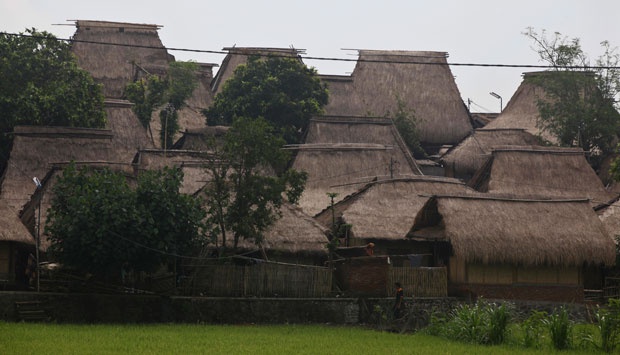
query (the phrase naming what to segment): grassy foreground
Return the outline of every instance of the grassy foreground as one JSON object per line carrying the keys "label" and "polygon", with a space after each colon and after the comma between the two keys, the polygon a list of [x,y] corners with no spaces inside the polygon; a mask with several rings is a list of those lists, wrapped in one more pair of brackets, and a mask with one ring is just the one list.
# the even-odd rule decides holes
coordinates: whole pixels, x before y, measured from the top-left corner
{"label": "grassy foreground", "polygon": [[[463,344],[424,334],[396,334],[355,327],[338,327],[315,325],[278,325],[274,326],[256,325],[185,325],[175,324],[141,325],[73,325],[12,323],[0,322],[0,353],[5,354],[339,354],[516,354],[548,354],[554,352],[549,349],[534,350],[513,346],[486,346]],[[577,354],[586,352],[561,351],[561,354]]]}

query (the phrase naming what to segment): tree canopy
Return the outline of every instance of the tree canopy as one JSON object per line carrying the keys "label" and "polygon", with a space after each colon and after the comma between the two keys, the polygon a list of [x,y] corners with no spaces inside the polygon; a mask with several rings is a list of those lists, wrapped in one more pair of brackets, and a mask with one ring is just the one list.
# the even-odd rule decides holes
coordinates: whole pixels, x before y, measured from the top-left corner
{"label": "tree canopy", "polygon": [[[282,149],[285,140],[274,132],[274,128],[265,120],[261,118],[254,119],[239,117],[234,120],[232,126],[225,136],[222,146],[212,144],[214,151],[210,158],[206,168],[211,177],[205,188],[205,200],[207,211],[207,223],[210,228],[211,237],[221,247],[226,248],[231,246],[235,250],[240,239],[251,239],[257,246],[261,244],[265,232],[279,217],[279,211],[285,196],[290,203],[297,203],[303,190],[307,175],[292,169],[285,170],[289,157],[289,152]],[[233,236],[228,237],[229,231]]]}
{"label": "tree canopy", "polygon": [[18,35],[0,33],[0,133],[0,172],[8,156],[9,148],[12,138],[9,133],[17,125],[63,126],[97,128],[103,128],[106,123],[101,85],[96,84],[89,73],[79,68],[68,43],[59,40],[50,33],[40,32],[35,29],[29,29]]}
{"label": "tree canopy", "polygon": [[305,129],[311,117],[320,114],[328,99],[328,92],[325,86],[316,75],[316,70],[307,67],[297,59],[291,58],[250,56],[247,63],[236,68],[232,77],[226,81],[222,90],[215,98],[212,106],[204,111],[208,125],[231,125],[236,117],[256,118],[263,117],[281,132],[287,143],[298,143],[301,136],[301,131]]}
{"label": "tree canopy", "polygon": [[170,147],[173,143],[173,138],[178,129],[178,111],[184,106],[185,102],[192,94],[198,83],[195,73],[198,67],[195,62],[186,62],[176,61],[170,63],[166,76],[162,77],[150,74],[125,86],[125,95],[128,100],[134,103],[134,111],[145,128],[149,126],[155,109],[160,108],[161,132],[160,138],[162,147]]}
{"label": "tree canopy", "polygon": [[176,255],[188,255],[200,241],[204,213],[198,200],[190,196],[178,193],[183,175],[180,170],[165,168],[160,171],[144,171],[137,177],[137,187],[132,188],[125,174],[107,169],[96,170],[84,168],[79,169],[71,163],[59,178],[53,189],[53,197],[45,230],[52,243],[49,250],[52,256],[65,265],[108,278],[113,278],[120,273],[121,266],[125,264],[135,271],[152,271]]}
{"label": "tree canopy", "polygon": [[592,66],[586,53],[582,50],[579,38],[568,39],[557,32],[549,38],[545,31],[538,33],[530,28],[524,34],[534,42],[534,49],[539,55],[540,59],[553,67],[546,75],[539,75],[534,78],[536,84],[543,88],[545,96],[538,101],[540,116],[539,127],[551,133],[562,146],[579,146],[599,159],[590,159],[594,167],[601,158],[611,152],[620,126],[620,116],[617,105],[617,98],[620,87],[620,72],[617,68],[620,58],[615,48],[611,48],[608,42],[601,42],[604,52],[596,61],[596,66]]}

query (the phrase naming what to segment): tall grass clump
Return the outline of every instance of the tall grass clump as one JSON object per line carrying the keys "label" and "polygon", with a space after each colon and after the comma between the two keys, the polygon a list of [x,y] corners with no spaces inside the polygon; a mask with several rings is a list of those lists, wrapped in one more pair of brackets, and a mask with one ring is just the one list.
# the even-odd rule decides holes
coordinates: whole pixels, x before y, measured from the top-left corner
{"label": "tall grass clump", "polygon": [[571,345],[573,324],[569,317],[568,310],[564,307],[559,307],[561,308],[556,310],[544,320],[548,328],[552,344],[555,349],[560,350],[568,349]]}
{"label": "tall grass clump", "polygon": [[523,346],[530,348],[537,348],[541,347],[542,343],[543,333],[545,325],[545,320],[547,317],[547,312],[541,311],[533,310],[529,317],[523,321],[520,325],[523,335]]}
{"label": "tall grass clump", "polygon": [[596,328],[598,329],[600,337],[600,349],[609,353],[613,352],[618,346],[620,335],[620,299],[609,299],[608,304],[606,308],[598,308],[594,315],[596,322]]}
{"label": "tall grass clump", "polygon": [[[479,301],[472,305],[464,304],[457,307],[451,312],[449,317],[443,324],[442,328],[433,324],[437,319],[431,318],[431,323],[430,328],[444,336],[450,339],[465,342],[480,344],[500,344],[505,341],[512,308],[504,304],[500,305],[483,301]],[[439,332],[438,330],[443,328],[443,331]]]}

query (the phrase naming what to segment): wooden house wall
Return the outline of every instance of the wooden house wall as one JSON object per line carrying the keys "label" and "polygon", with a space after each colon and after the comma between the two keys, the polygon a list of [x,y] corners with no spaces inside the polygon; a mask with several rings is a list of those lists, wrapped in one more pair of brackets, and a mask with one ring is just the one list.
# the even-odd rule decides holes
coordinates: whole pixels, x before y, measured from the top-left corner
{"label": "wooden house wall", "polygon": [[12,272],[12,268],[11,249],[11,242],[5,242],[0,242],[0,280],[10,280],[9,276]]}

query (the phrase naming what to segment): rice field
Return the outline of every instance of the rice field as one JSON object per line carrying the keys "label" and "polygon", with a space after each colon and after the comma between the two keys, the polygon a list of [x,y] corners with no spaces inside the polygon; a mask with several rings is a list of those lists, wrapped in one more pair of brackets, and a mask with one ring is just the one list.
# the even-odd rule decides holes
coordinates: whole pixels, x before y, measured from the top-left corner
{"label": "rice field", "polygon": [[[515,345],[487,346],[473,345],[449,341],[441,338],[419,333],[411,334],[399,334],[363,328],[320,325],[210,325],[167,324],[147,325],[79,325],[36,323],[14,323],[0,322],[0,354],[228,354],[434,354],[548,354],[554,352],[550,349],[528,349]],[[591,351],[562,351],[561,354],[591,354]]]}

